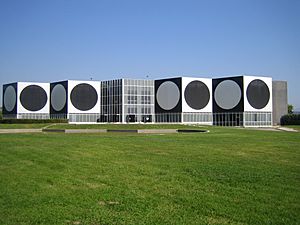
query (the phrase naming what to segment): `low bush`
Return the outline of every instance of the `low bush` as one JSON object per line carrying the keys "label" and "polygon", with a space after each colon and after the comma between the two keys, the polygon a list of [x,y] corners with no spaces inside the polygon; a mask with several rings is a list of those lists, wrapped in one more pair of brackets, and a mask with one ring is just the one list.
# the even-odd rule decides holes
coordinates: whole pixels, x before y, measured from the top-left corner
{"label": "low bush", "polygon": [[281,119],[281,125],[300,125],[300,114],[289,114],[282,116]]}

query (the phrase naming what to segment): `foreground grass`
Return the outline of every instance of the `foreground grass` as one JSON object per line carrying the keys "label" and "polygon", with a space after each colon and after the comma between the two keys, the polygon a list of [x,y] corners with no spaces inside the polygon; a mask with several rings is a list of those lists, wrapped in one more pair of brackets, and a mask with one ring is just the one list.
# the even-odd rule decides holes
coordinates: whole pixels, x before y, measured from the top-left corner
{"label": "foreground grass", "polygon": [[4,134],[0,135],[0,224],[252,224],[299,224],[300,196],[299,160],[300,156],[300,133],[260,131],[226,128],[212,128],[210,133],[159,135],[121,134]]}

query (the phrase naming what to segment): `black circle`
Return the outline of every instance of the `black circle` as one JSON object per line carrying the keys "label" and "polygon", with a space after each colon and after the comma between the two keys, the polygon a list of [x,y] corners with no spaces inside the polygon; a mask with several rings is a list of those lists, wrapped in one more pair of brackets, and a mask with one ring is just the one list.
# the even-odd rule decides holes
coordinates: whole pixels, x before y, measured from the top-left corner
{"label": "black circle", "polygon": [[95,89],[95,88],[88,84],[84,83],[83,84],[79,84],[75,86],[71,92],[71,101],[74,107],[78,109],[78,110],[85,111],[92,109],[96,104],[98,100],[98,95],[96,90]]}
{"label": "black circle", "polygon": [[36,111],[40,110],[46,105],[48,97],[47,98],[47,94],[44,89],[37,85],[29,85],[23,89],[20,95],[20,100],[23,107],[29,111]]}
{"label": "black circle", "polygon": [[257,79],[256,79],[251,82],[250,83],[247,88],[247,93],[246,91],[248,101],[253,108],[257,109],[261,109],[265,107],[268,103],[270,98],[270,92],[268,87],[264,81]]}
{"label": "black circle", "polygon": [[208,103],[210,99],[210,93],[208,88],[203,82],[199,81],[193,81],[189,83],[185,89],[185,94],[184,92],[185,99],[188,105],[192,108],[196,110],[199,110],[204,108]]}

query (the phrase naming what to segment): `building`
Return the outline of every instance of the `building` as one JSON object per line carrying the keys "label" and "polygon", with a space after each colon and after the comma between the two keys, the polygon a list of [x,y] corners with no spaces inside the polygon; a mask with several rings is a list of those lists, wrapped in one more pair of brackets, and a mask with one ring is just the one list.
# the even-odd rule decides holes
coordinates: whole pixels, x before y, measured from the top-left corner
{"label": "building", "polygon": [[49,104],[49,92],[50,88],[49,83],[25,82],[17,82],[3,85],[3,118],[28,119],[50,119]]}
{"label": "building", "polygon": [[229,77],[213,79],[213,124],[223,126],[272,126],[272,109],[273,111],[272,102],[272,78],[268,77],[246,76],[237,76],[233,77]]}
{"label": "building", "polygon": [[57,119],[61,118],[68,119],[70,123],[76,122],[77,123],[83,122],[84,123],[96,123],[100,116],[100,81],[81,81],[67,80],[65,81],[54,82],[50,84],[50,96],[51,100],[50,109],[50,117]]}
{"label": "building", "polygon": [[212,79],[204,78],[176,77],[178,78],[169,78],[165,79],[155,80],[155,123],[195,123],[208,125],[212,125]]}
{"label": "building", "polygon": [[288,106],[287,87],[287,82],[285,81],[273,81],[272,85],[273,93],[273,125],[280,125],[280,120],[282,116],[288,114],[288,109],[287,104]]}
{"label": "building", "polygon": [[99,122],[116,122],[123,123],[146,122],[154,122],[154,80],[124,79],[119,79],[115,80],[103,81],[101,83],[101,116]]}
{"label": "building", "polygon": [[233,76],[235,77],[207,78],[177,77],[152,80],[130,79],[119,79],[104,81],[80,81],[70,80],[48,83],[38,83],[20,82],[3,85],[3,118],[31,118],[35,119],[58,118],[68,119],[70,123],[184,123],[225,126],[271,126],[280,122],[280,117],[286,113],[287,105],[287,87],[286,82],[274,81],[270,77],[246,76]]}

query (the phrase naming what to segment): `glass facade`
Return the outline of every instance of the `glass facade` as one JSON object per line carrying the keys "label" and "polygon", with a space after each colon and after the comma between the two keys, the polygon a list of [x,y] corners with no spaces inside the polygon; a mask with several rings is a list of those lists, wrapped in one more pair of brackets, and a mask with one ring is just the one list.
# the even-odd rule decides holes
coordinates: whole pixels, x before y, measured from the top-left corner
{"label": "glass facade", "polygon": [[212,119],[213,121],[212,114],[213,113],[205,112],[189,113],[185,112],[184,114],[183,112],[183,122],[186,123],[198,123],[212,125]]}
{"label": "glass facade", "polygon": [[243,126],[243,112],[229,112],[227,113],[214,113],[213,116],[213,125],[220,126]]}
{"label": "glass facade", "polygon": [[99,122],[122,122],[122,95],[123,97],[122,79],[117,79],[119,80],[102,81],[101,83],[100,106],[100,115],[98,121]]}
{"label": "glass facade", "polygon": [[203,113],[199,112],[193,113],[184,112],[182,113],[165,113],[155,114],[155,122],[158,123],[195,123],[199,124],[212,125],[212,113]]}
{"label": "glass facade", "polygon": [[17,119],[50,119],[50,114],[44,113],[18,113],[17,115]]}
{"label": "glass facade", "polygon": [[87,114],[81,113],[70,113],[68,118],[70,123],[94,123],[99,122],[100,116],[100,114],[96,113],[85,113]]}
{"label": "glass facade", "polygon": [[266,127],[272,126],[272,112],[244,112],[244,126],[254,126],[261,127],[268,126]]}
{"label": "glass facade", "polygon": [[156,114],[155,115],[155,122],[158,123],[181,123],[182,121],[182,113],[158,113]]}
{"label": "glass facade", "polygon": [[59,113],[61,114],[50,114],[50,118],[53,119],[68,119],[68,114],[64,113]]}
{"label": "glass facade", "polygon": [[234,113],[214,113],[213,116],[213,125],[222,126],[240,126],[251,127],[249,126],[256,127],[267,127],[272,126],[272,112],[238,112]]}
{"label": "glass facade", "polygon": [[123,122],[145,122],[143,123],[150,122],[154,122],[154,80],[143,80],[127,79],[123,79],[124,85],[124,105]]}

